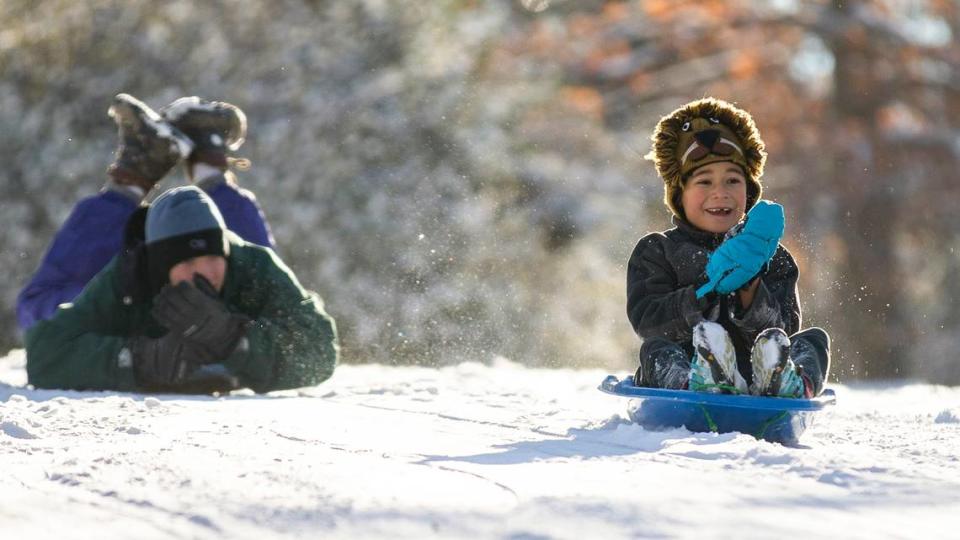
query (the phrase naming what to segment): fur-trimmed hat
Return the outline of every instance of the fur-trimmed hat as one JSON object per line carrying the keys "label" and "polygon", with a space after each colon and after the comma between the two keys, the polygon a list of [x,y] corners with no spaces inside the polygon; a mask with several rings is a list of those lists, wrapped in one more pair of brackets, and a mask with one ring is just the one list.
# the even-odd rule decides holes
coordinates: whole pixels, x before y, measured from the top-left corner
{"label": "fur-trimmed hat", "polygon": [[652,136],[653,148],[646,158],[652,160],[665,184],[665,202],[676,216],[684,218],[681,197],[685,181],[693,171],[701,166],[715,162],[728,161],[739,165],[743,170],[747,180],[747,198],[745,211],[750,209],[761,197],[762,187],[760,182],[766,157],[764,145],[753,119],[749,113],[728,102],[713,98],[706,98],[687,103],[659,120]]}
{"label": "fur-trimmed hat", "polygon": [[179,129],[192,139],[196,148],[189,159],[194,162],[198,161],[225,167],[227,163],[226,152],[238,150],[245,140],[246,130],[246,116],[240,108],[229,103],[205,100],[195,96],[180,98],[159,110],[163,118]]}
{"label": "fur-trimmed hat", "polygon": [[116,95],[111,106],[108,110],[108,114],[117,124],[120,143],[113,162],[107,173],[116,178],[124,177],[142,185],[148,189],[165,175],[182,159],[186,158],[192,151],[194,146],[189,138],[164,120],[150,107],[130,95],[123,93]]}

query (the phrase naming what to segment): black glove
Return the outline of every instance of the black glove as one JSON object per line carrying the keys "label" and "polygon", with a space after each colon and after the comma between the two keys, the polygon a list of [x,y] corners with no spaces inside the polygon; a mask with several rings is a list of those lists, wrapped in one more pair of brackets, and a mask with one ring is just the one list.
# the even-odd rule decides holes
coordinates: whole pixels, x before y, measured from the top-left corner
{"label": "black glove", "polygon": [[157,321],[183,340],[207,349],[216,361],[223,361],[232,354],[244,336],[246,328],[250,321],[246,316],[230,312],[226,305],[221,301],[212,285],[202,276],[195,274],[194,279],[195,286],[183,281],[175,286],[166,285],[155,299],[152,314]]}
{"label": "black glove", "polygon": [[160,391],[178,391],[188,381],[199,366],[216,360],[203,348],[185,341],[171,332],[160,338],[152,338],[141,336],[133,338],[128,345],[135,377],[139,386],[147,390]]}

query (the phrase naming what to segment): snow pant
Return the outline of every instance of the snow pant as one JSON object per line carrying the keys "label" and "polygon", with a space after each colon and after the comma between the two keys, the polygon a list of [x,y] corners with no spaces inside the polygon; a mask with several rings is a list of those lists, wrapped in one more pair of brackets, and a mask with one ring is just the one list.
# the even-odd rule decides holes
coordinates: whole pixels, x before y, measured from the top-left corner
{"label": "snow pant", "polygon": [[[634,379],[637,386],[674,389],[686,389],[694,352],[692,341],[678,343],[662,338],[655,337],[645,340],[640,351],[640,362]],[[828,335],[822,328],[812,327],[790,336],[790,357],[798,368],[802,370],[801,375],[812,390],[813,395],[819,395],[827,378],[830,364],[830,340]],[[752,381],[752,373],[741,373],[747,381]]]}

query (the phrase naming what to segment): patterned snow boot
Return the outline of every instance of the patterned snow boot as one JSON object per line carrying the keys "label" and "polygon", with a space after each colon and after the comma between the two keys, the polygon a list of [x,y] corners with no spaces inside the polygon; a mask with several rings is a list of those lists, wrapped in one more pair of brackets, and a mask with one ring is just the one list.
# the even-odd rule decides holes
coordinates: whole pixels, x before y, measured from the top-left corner
{"label": "patterned snow boot", "polygon": [[796,398],[804,396],[805,387],[801,374],[790,357],[790,340],[784,331],[779,328],[770,328],[761,332],[757,338],[751,353],[751,360],[753,371],[753,382],[750,388],[750,393],[754,395]]}
{"label": "patterned snow boot", "polygon": [[703,321],[694,328],[693,335],[693,344],[696,351],[689,377],[689,390],[704,391],[714,393],[746,393],[748,390],[746,382],[737,369],[736,353],[732,341],[724,328],[719,324],[707,321]]}

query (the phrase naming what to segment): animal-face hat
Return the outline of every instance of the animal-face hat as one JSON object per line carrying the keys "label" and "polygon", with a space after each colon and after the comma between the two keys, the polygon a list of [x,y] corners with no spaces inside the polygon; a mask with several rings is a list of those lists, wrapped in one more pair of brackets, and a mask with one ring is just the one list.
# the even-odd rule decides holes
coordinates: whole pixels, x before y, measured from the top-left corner
{"label": "animal-face hat", "polygon": [[752,118],[749,113],[725,101],[713,98],[706,98],[688,103],[662,118],[657,125],[652,136],[653,148],[646,158],[652,160],[665,184],[665,202],[676,216],[684,218],[681,200],[684,183],[693,171],[701,166],[716,162],[733,162],[743,169],[747,182],[746,212],[760,199],[762,191],[760,181],[766,156],[763,142]]}

